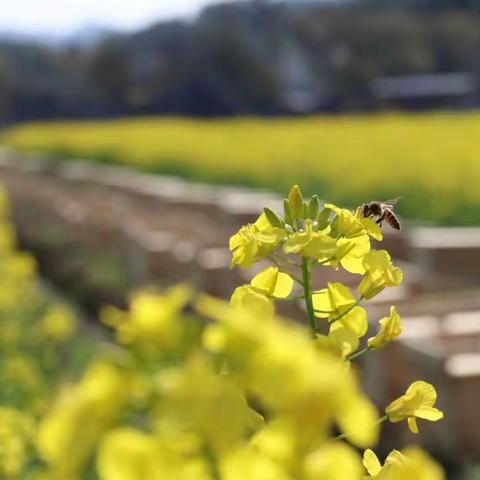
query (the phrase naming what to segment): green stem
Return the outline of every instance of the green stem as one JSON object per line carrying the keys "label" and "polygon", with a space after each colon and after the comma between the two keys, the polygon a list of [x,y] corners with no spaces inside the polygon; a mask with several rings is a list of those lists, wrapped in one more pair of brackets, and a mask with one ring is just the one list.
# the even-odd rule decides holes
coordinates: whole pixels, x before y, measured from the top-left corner
{"label": "green stem", "polygon": [[208,463],[210,467],[210,472],[214,480],[221,480],[221,478],[215,454],[213,452],[210,448],[206,447],[204,449],[204,453]]}
{"label": "green stem", "polygon": [[369,351],[370,351],[370,348],[368,347],[365,348],[353,354],[346,358],[350,361],[353,360],[363,355]]}
{"label": "green stem", "polygon": [[[388,415],[385,415],[376,421],[374,424],[375,425],[381,424],[388,420]],[[336,440],[341,440],[347,438],[348,438],[349,434],[348,433],[344,433],[333,438]]]}
{"label": "green stem", "polygon": [[311,274],[311,263],[310,259],[306,257],[302,257],[302,274],[304,293],[306,307],[307,311],[307,315],[308,323],[313,338],[317,337],[316,336],[317,330],[313,304],[312,297]]}

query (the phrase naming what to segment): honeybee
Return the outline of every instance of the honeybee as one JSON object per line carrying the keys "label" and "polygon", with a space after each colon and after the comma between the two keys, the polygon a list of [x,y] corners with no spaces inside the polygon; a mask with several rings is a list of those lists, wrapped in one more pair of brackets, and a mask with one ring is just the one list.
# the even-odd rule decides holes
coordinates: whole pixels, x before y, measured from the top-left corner
{"label": "honeybee", "polygon": [[374,218],[381,228],[383,221],[385,221],[393,228],[397,230],[401,229],[400,221],[394,211],[394,206],[400,198],[395,199],[384,202],[380,202],[376,201],[370,202],[365,204],[360,207],[360,215],[364,218]]}

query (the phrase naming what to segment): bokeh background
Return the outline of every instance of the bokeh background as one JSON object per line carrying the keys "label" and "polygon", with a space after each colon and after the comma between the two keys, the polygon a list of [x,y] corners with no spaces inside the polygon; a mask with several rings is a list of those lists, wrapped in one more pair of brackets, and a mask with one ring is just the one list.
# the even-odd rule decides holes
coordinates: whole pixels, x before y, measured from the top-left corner
{"label": "bokeh background", "polygon": [[[404,318],[405,335],[395,348],[364,363],[364,374],[370,391],[381,405],[402,392],[412,379],[421,378],[436,384],[447,418],[419,438],[387,430],[384,444],[421,442],[446,465],[451,479],[480,479],[480,249],[480,2],[476,0],[257,0],[216,3],[207,0],[159,1],[101,1],[59,0],[45,3],[34,0],[9,0],[0,13],[0,181],[5,185],[20,246],[34,254],[41,276],[40,300],[36,312],[17,312],[18,317],[42,317],[53,335],[68,337],[73,322],[62,307],[77,312],[78,341],[63,347],[74,351],[72,363],[63,365],[65,375],[77,372],[91,352],[90,340],[107,336],[97,320],[98,309],[107,304],[124,306],[130,292],[144,285],[167,286],[186,279],[203,291],[227,298],[238,284],[246,280],[245,273],[229,271],[228,237],[246,222],[254,220],[264,205],[279,210],[282,197],[295,182],[307,193],[353,208],[367,201],[402,197],[396,208],[404,227],[399,234],[385,227],[387,247],[405,271],[406,283],[393,294],[381,296],[369,310],[373,323],[393,301]],[[29,369],[16,362],[2,383]],[[26,402],[30,395],[5,394],[4,401]],[[303,312],[296,306],[285,313],[298,318]],[[33,362],[43,350],[28,350]]]}

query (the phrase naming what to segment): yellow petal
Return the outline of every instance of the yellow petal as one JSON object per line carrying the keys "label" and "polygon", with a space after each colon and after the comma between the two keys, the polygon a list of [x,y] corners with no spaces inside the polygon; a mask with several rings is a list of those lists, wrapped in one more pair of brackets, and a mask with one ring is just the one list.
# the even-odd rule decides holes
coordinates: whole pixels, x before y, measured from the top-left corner
{"label": "yellow petal", "polygon": [[444,416],[443,412],[437,409],[438,408],[428,407],[423,407],[425,408],[420,408],[415,410],[414,413],[416,417],[424,419],[431,421],[437,421],[443,418]]}
{"label": "yellow petal", "polygon": [[348,328],[346,328],[339,322],[335,322],[331,327],[328,337],[330,347],[343,358],[346,358],[357,350],[359,346],[359,341],[358,337],[354,331]]}
{"label": "yellow petal", "polygon": [[315,314],[318,318],[328,318],[333,309],[327,289],[325,289],[315,293],[312,297],[313,306],[316,311]]}
{"label": "yellow petal", "polygon": [[379,433],[378,414],[377,410],[371,401],[365,396],[359,394],[352,398],[345,405],[337,419],[340,430],[345,433],[349,441],[354,445],[360,448],[371,447],[377,442]]}
{"label": "yellow petal", "polygon": [[379,241],[383,240],[383,235],[382,231],[380,227],[375,221],[370,218],[361,218],[360,221],[363,227],[368,234],[369,235],[373,238]]}
{"label": "yellow petal", "polygon": [[272,318],[274,314],[274,310],[273,301],[266,296],[256,291],[251,286],[243,286],[237,288],[234,292],[231,298],[231,306],[238,307],[247,310],[260,319],[267,318]]}
{"label": "yellow petal", "polygon": [[409,387],[406,392],[406,396],[411,397],[416,396],[421,398],[421,404],[424,406],[433,406],[436,402],[437,398],[437,394],[435,388],[430,384],[426,382],[422,381],[414,381]]}
{"label": "yellow petal", "polygon": [[294,282],[292,278],[288,274],[281,272],[279,272],[276,285],[273,294],[276,297],[281,298],[285,298],[289,296],[293,288]]}
{"label": "yellow petal", "polygon": [[417,423],[415,417],[410,417],[407,419],[408,425],[408,426],[411,432],[416,434],[419,432]]}
{"label": "yellow petal", "polygon": [[361,307],[355,307],[339,321],[346,327],[354,331],[359,338],[363,337],[367,333],[368,327],[368,323],[367,314],[365,309]]}
{"label": "yellow petal", "polygon": [[382,467],[378,458],[374,452],[370,449],[366,449],[364,453],[363,460],[363,464],[370,476],[376,476],[381,471]]}
{"label": "yellow petal", "polygon": [[251,286],[264,291],[270,295],[272,295],[276,284],[279,272],[277,267],[271,267],[264,270],[258,274],[253,278],[251,282]]}
{"label": "yellow petal", "polygon": [[318,450],[312,452],[307,455],[304,461],[304,475],[301,476],[306,480],[342,480],[359,479],[362,471],[360,460],[356,451],[344,443],[340,442],[331,442],[321,446]]}

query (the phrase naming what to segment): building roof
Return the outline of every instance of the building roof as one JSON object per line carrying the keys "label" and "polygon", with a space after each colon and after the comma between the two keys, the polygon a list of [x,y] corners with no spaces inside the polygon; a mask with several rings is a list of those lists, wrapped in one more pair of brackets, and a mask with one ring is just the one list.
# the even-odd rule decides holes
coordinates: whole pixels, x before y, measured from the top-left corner
{"label": "building roof", "polygon": [[382,100],[422,97],[455,96],[463,96],[472,94],[477,91],[477,83],[474,75],[466,72],[459,72],[455,73],[431,74],[422,74],[382,77],[375,79],[371,84],[371,89],[373,94],[377,99]]}

